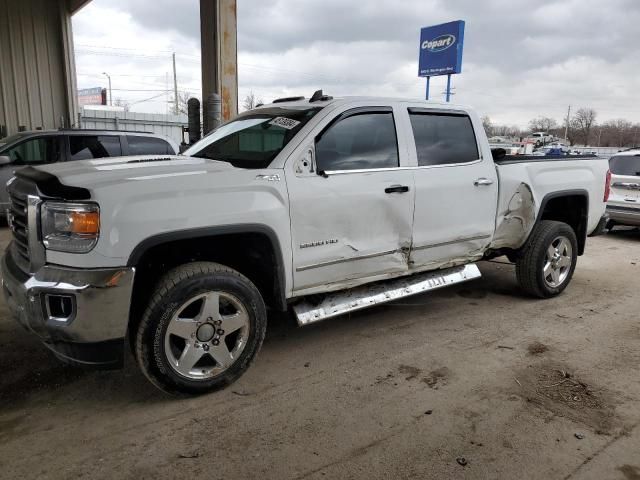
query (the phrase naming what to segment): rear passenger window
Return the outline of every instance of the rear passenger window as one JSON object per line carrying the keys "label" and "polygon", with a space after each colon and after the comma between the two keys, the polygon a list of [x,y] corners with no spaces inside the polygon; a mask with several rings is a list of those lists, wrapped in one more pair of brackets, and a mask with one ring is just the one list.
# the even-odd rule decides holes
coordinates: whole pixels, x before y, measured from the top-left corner
{"label": "rear passenger window", "polygon": [[425,166],[464,163],[477,160],[479,155],[474,131],[470,118],[465,115],[414,112],[410,111],[410,117],[417,150],[418,165]]}
{"label": "rear passenger window", "polygon": [[69,135],[70,156],[70,160],[81,160],[121,156],[122,152],[120,142],[120,137],[116,135],[87,136],[83,135]]}
{"label": "rear passenger window", "polygon": [[395,126],[392,112],[366,112],[352,115],[337,121],[326,130],[316,141],[316,158],[319,171],[351,170],[358,169],[391,168],[399,166],[399,159]]}
{"label": "rear passenger window", "polygon": [[127,136],[127,140],[129,147],[129,155],[171,155],[175,154],[169,143],[159,138],[139,136]]}

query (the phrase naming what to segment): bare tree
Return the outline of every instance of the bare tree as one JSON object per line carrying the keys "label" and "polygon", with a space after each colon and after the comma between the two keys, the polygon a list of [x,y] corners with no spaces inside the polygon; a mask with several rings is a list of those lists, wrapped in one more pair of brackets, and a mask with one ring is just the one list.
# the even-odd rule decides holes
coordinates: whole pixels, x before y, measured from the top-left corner
{"label": "bare tree", "polygon": [[557,127],[557,123],[555,119],[548,117],[541,116],[533,119],[529,122],[529,127],[532,132],[548,132],[553,129]]}
{"label": "bare tree", "polygon": [[[192,96],[189,91],[178,92],[178,107],[177,109],[179,114],[188,114],[188,101]],[[169,103],[175,106],[175,100],[173,99]]]}
{"label": "bare tree", "polygon": [[249,91],[251,92],[245,97],[243,104],[243,109],[246,110],[251,110],[255,108],[259,105],[264,103],[262,99],[258,99],[253,91]]}
{"label": "bare tree", "polygon": [[493,135],[499,136],[514,137],[521,137],[522,133],[519,127],[515,126],[501,125],[492,125],[492,131]]}
{"label": "bare tree", "polygon": [[582,139],[585,145],[589,145],[591,130],[595,122],[597,114],[595,110],[591,108],[580,108],[576,113],[571,121],[571,125],[577,132],[577,136]]}
{"label": "bare tree", "polygon": [[487,137],[490,137],[494,135],[493,130],[493,126],[491,120],[489,116],[483,116],[482,119],[482,123]]}
{"label": "bare tree", "polygon": [[608,121],[602,124],[601,145],[604,146],[610,146],[623,147],[634,146],[635,141],[634,134],[638,130],[638,125],[634,125],[630,122],[624,119],[617,119]]}

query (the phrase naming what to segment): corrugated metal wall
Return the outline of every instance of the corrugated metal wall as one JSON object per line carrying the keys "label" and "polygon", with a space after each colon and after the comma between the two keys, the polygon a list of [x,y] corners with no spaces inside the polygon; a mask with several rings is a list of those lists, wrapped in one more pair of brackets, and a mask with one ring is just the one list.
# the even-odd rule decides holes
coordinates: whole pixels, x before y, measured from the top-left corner
{"label": "corrugated metal wall", "polygon": [[186,127],[188,123],[186,115],[175,115],[155,114],[131,112],[119,112],[83,109],[80,118],[80,128],[89,129],[112,130],[125,130],[145,132],[151,132],[168,136],[178,143],[182,142],[183,138],[182,133],[182,127]]}
{"label": "corrugated metal wall", "polygon": [[74,90],[75,75],[73,65],[73,49],[71,41],[70,21],[66,3],[53,0],[0,0],[0,128],[5,125],[8,134],[15,133],[20,125],[28,129],[45,128],[57,128],[64,125],[69,126],[71,118],[74,118],[74,102],[73,95],[67,95]]}

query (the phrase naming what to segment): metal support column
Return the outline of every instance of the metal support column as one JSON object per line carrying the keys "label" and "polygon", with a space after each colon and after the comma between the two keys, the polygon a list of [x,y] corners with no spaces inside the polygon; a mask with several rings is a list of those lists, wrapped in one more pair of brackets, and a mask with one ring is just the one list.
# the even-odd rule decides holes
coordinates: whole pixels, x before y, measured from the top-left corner
{"label": "metal support column", "polygon": [[[219,94],[222,100],[222,121],[228,121],[237,115],[238,111],[237,43],[237,21],[236,0],[200,0],[201,41],[202,59],[202,84],[203,110],[207,108],[207,100],[211,94]],[[214,127],[207,122],[208,115],[204,110],[204,118],[203,133],[208,133]]]}
{"label": "metal support column", "polygon": [[430,78],[428,75],[426,78],[426,100],[429,100],[430,94]]}
{"label": "metal support column", "polygon": [[446,97],[446,102],[450,102],[451,90],[451,74],[448,74],[447,77]]}

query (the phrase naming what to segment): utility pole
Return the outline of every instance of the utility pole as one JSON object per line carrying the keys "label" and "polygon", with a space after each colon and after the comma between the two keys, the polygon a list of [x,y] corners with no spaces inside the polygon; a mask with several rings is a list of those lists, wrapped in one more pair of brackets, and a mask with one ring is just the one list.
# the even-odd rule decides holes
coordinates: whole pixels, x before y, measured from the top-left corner
{"label": "utility pole", "polygon": [[174,114],[177,115],[179,114],[179,107],[178,88],[177,84],[176,61],[176,56],[175,51],[172,55],[173,67],[174,90],[174,97],[175,103]]}
{"label": "utility pole", "polygon": [[571,109],[571,105],[569,105],[566,119],[565,132],[565,143],[568,143],[568,133],[570,118]]}
{"label": "utility pole", "polygon": [[601,138],[603,127],[601,126],[599,130],[598,141],[598,145],[596,146],[600,147],[601,142]]}
{"label": "utility pole", "polygon": [[165,112],[168,116],[169,112],[169,106],[170,102],[169,91],[170,91],[169,84],[169,73],[165,71],[165,101],[166,107]]}

